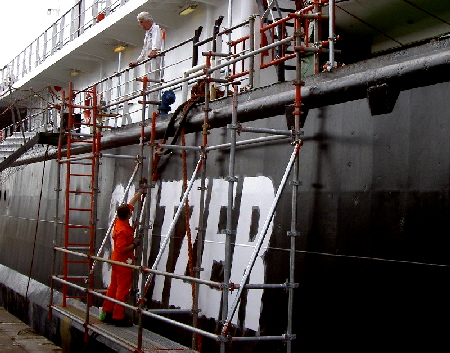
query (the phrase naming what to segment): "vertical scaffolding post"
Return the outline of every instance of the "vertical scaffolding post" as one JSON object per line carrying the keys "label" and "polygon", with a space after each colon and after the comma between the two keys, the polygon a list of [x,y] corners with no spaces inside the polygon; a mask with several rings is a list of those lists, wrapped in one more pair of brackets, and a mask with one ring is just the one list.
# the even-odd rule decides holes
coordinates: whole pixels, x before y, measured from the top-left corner
{"label": "vertical scaffolding post", "polygon": [[[236,233],[232,228],[233,220],[234,198],[234,183],[238,181],[235,175],[236,136],[238,127],[237,112],[237,87],[234,86],[232,105],[232,122],[228,127],[230,130],[230,145],[229,170],[227,179],[228,183],[227,220],[225,247],[224,281],[224,289],[222,293],[222,321],[226,318],[228,311],[228,302],[230,286],[231,266],[231,255],[232,251],[231,247],[232,239],[232,235]],[[227,340],[226,333],[222,332],[220,352],[225,353],[225,344]]]}
{"label": "vertical scaffolding post", "polygon": [[[144,203],[144,208],[142,247],[142,266],[147,267],[148,265],[148,259],[147,255],[148,251],[149,235],[149,230],[153,228],[149,226],[151,205],[152,190],[156,184],[153,180],[153,164],[155,148],[156,120],[158,113],[153,111],[152,115],[151,128],[151,133],[149,145],[150,149],[149,153],[148,170],[148,188],[146,197]],[[144,276],[142,273],[141,285],[139,293],[138,310],[138,349],[142,349],[142,344],[143,322],[142,311],[145,305],[145,285]]]}
{"label": "vertical scaffolding post", "polygon": [[[145,229],[147,229],[148,220],[147,209],[149,194],[144,198],[144,203],[139,203],[139,212],[138,225],[139,229],[137,235],[141,240],[142,247],[139,256],[136,256],[136,263],[139,263],[145,266],[144,259],[146,255],[144,251]],[[147,96],[146,94],[148,79],[145,75],[142,80],[143,84],[142,110],[140,143],[141,151],[141,159],[143,162],[144,156],[144,130],[146,125],[145,121],[146,117],[146,100]],[[142,310],[144,306],[142,287],[136,294],[138,310],[137,309],[138,319],[138,340],[137,351],[142,352],[142,339],[143,325]],[[143,180],[144,176],[144,168],[142,167],[140,171],[140,184]],[[138,278],[135,279],[133,288],[137,289],[138,283]],[[153,112],[152,117],[152,126],[156,116],[156,112]],[[152,176],[151,171],[147,177],[147,181]],[[147,185],[143,186],[147,188]],[[139,276],[138,272],[137,276]],[[141,282],[143,282],[142,278]]]}
{"label": "vertical scaffolding post", "polygon": [[[314,45],[317,46],[321,37],[320,34],[320,30],[319,19],[315,19],[314,22],[314,34],[313,32],[314,40]],[[313,9],[314,14],[317,15],[322,12],[321,11],[321,1],[323,0],[314,0]],[[317,51],[314,55],[314,73],[318,74],[320,70],[319,65],[319,54]]]}
{"label": "vertical scaffolding post", "polygon": [[[95,245],[97,230],[98,198],[98,187],[101,141],[101,132],[97,130],[97,123],[99,116],[97,106],[98,106],[97,95],[97,87],[95,84],[92,90],[93,99],[92,102],[93,107],[92,111],[94,127],[93,132],[92,154],[91,173],[91,197],[90,202],[91,214],[91,218],[89,222],[90,229],[89,230],[90,235],[89,240],[89,250],[88,271],[86,299],[86,319],[84,327],[85,327],[85,342],[88,342],[89,336],[88,331],[90,308],[92,304],[92,294],[90,294],[94,288],[94,273],[89,271],[93,264],[92,256],[95,254]],[[103,124],[100,121],[100,126]]]}
{"label": "vertical scaffolding post", "polygon": [[[255,39],[254,35],[255,27],[255,17],[254,15],[249,18],[249,51],[252,52],[255,50]],[[249,80],[248,86],[251,88],[255,87],[254,86],[254,80],[255,62],[255,58],[256,57],[252,56],[249,59],[249,76],[248,80]]]}
{"label": "vertical scaffolding post", "polygon": [[264,239],[267,233],[269,226],[271,223],[282,192],[284,188],[293,165],[297,157],[301,145],[296,145],[291,155],[290,159],[286,168],[274,199],[271,206],[267,217],[257,240],[255,247],[240,283],[238,291],[235,295],[234,300],[228,312],[227,318],[223,324],[222,335],[227,335],[230,327],[232,318],[233,318],[241,298],[242,294],[251,272],[262,245]]}
{"label": "vertical scaffolding post", "polygon": [[[287,353],[292,353],[292,340],[294,336],[292,332],[293,318],[294,290],[296,286],[295,281],[295,257],[297,229],[297,197],[299,181],[298,182],[299,164],[299,158],[296,158],[293,168],[292,188],[291,207],[291,225],[290,230],[287,235],[290,236],[289,274],[289,283],[287,283],[288,299],[287,312],[286,349]],[[295,89],[294,116],[294,144],[300,148],[302,143],[300,139],[301,133],[301,87],[303,83],[301,75],[301,54],[298,50],[296,53],[296,80],[294,81]],[[300,47],[302,38],[301,27],[301,18],[295,18],[295,45]]]}
{"label": "vertical scaffolding post", "polygon": [[334,68],[335,66],[335,54],[334,49],[335,39],[335,0],[329,0],[329,36],[328,41],[329,39],[329,69]]}
{"label": "vertical scaffolding post", "polygon": [[[203,165],[201,173],[200,198],[199,212],[198,227],[196,228],[197,232],[197,242],[196,263],[194,267],[194,278],[200,278],[200,274],[203,269],[201,267],[205,233],[205,219],[204,215],[205,209],[206,183],[206,167]],[[194,285],[194,294],[192,306],[193,323],[193,327],[197,328],[198,324],[199,303],[199,284],[197,281]],[[192,338],[192,349],[199,349],[199,341],[201,337],[197,335],[194,330]],[[204,157],[200,157],[203,159]]]}

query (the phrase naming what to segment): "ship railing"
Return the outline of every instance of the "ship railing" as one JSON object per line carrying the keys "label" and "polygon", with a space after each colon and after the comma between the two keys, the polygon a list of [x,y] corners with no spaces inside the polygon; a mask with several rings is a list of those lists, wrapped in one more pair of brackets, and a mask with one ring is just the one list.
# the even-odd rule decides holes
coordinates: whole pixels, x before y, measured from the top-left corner
{"label": "ship railing", "polygon": [[55,116],[53,116],[55,113],[54,109],[45,109],[47,110],[37,112],[30,115],[1,129],[0,132],[0,142],[2,142],[9,137],[14,135],[15,132],[35,132],[35,133],[51,131],[53,130],[53,121],[56,121]]}
{"label": "ship railing", "polygon": [[[312,7],[308,7],[303,11],[291,14],[284,18],[264,26],[257,15],[231,28],[220,31],[214,31],[212,36],[200,41],[196,35],[175,46],[163,51],[159,55],[162,65],[156,69],[162,73],[161,83],[150,83],[151,89],[145,93],[160,93],[164,90],[182,91],[181,95],[183,103],[188,95],[188,90],[206,76],[204,63],[199,64],[200,53],[205,57],[210,56],[212,63],[210,69],[217,81],[215,85],[227,95],[229,84],[239,78],[242,89],[258,87],[260,82],[261,70],[274,66],[279,67],[277,81],[284,81],[285,63],[296,57],[296,51],[301,51],[303,56],[314,56],[314,72],[318,73],[319,69],[317,55],[323,52],[333,53],[326,48],[335,40],[317,40],[312,43],[309,39],[310,33],[308,29],[321,20],[326,20],[330,16],[314,13]],[[141,94],[140,86],[135,84],[136,78],[146,75],[151,77],[155,71],[145,71],[144,67],[147,62],[158,59],[148,59],[133,69],[127,68],[96,83],[99,87],[99,91],[104,99],[106,107],[118,111],[118,105],[135,98]],[[249,27],[248,33],[236,39],[228,40],[224,37],[238,29]],[[139,106],[130,107],[122,106],[123,115],[127,114],[131,115],[140,110]],[[188,51],[192,45],[192,54],[188,56],[182,55]],[[294,46],[295,36],[303,38]],[[216,22],[216,28],[220,25],[221,17]],[[289,28],[294,28],[294,33],[290,33]],[[324,0],[321,4],[326,4],[329,0]],[[295,70],[295,62],[290,67]],[[128,92],[125,96],[121,92]],[[189,61],[192,65],[188,66]]]}
{"label": "ship railing", "polygon": [[[182,102],[186,102],[190,88],[211,73],[216,82],[215,86],[227,95],[229,85],[238,78],[243,89],[257,87],[259,83],[260,70],[265,69],[292,58],[295,54],[285,55],[283,49],[278,50],[283,56],[272,55],[271,59],[265,63],[259,58],[269,51],[274,53],[278,48],[291,45],[295,37],[285,35],[279,40],[275,39],[263,46],[260,39],[261,33],[272,30],[277,26],[286,22],[294,23],[296,18],[288,17],[274,24],[264,27],[259,26],[260,19],[257,15],[231,28],[216,32],[212,36],[202,40],[198,40],[198,33],[201,29],[196,30],[196,35],[174,46],[162,51],[157,58],[147,59],[134,68],[125,68],[120,71],[93,83],[91,87],[97,84],[102,104],[101,108],[113,113],[116,125],[118,117],[122,116],[122,124],[131,120],[130,116],[140,111],[141,107],[131,101],[143,95],[140,85],[136,84],[136,80],[144,76],[151,77],[156,71],[146,71],[146,63],[153,61],[160,60],[161,64],[157,69],[163,75],[160,82],[151,82],[146,94],[156,93],[160,96],[164,90],[172,90],[181,94]],[[248,33],[242,37],[229,41],[224,36],[238,29],[249,27]],[[204,61],[209,56],[211,60],[210,73],[206,72],[204,63],[199,64],[200,59],[203,55]],[[76,99],[82,100],[82,96]],[[187,57],[186,52],[190,53]]]}
{"label": "ship railing", "polygon": [[129,0],[107,0],[100,2],[93,0],[80,0],[72,7],[67,11],[7,64],[1,69],[0,95],[5,92],[16,82],[42,64],[53,55],[64,47],[80,36],[86,31],[93,27],[111,13],[126,4]]}
{"label": "ship railing", "polygon": [[[299,19],[304,22],[299,28],[304,31],[304,42],[302,46],[305,52],[316,53],[323,51],[322,47],[327,45],[326,41],[314,42],[310,47],[308,29],[311,23],[315,24],[320,16],[311,13],[314,8],[310,7],[266,26],[255,16],[231,28],[220,31],[221,17],[216,22],[212,36],[200,41],[201,28],[197,29],[194,36],[181,43],[161,52],[157,59],[148,59],[135,68],[126,68],[94,84],[98,85],[101,104],[110,106],[106,113],[114,119],[114,126],[118,126],[118,118],[122,118],[122,125],[133,121],[132,117],[140,112],[141,106],[130,101],[141,92],[135,78],[155,74],[144,69],[150,60],[158,60],[162,63],[157,69],[161,74],[161,84],[150,84],[160,96],[163,89],[182,91],[181,96],[187,98],[187,91],[198,82],[198,76],[189,79],[187,85],[180,83],[184,82],[184,76],[173,76],[177,73],[184,73],[198,65],[200,53],[204,50],[214,51],[211,68],[216,79],[232,81],[239,78],[242,89],[259,87],[260,70],[276,65],[283,70],[283,63],[295,57],[295,53],[286,51],[288,47],[293,47],[292,43],[294,36],[289,36],[288,29]],[[33,45],[41,48],[43,54],[49,55],[50,51],[45,48],[59,48],[66,43],[103,18],[97,14],[107,14],[123,5],[124,1],[106,2],[91,4],[86,0],[73,7],[41,36],[21,53],[23,60],[16,60],[6,68],[24,67],[25,71],[32,69],[31,53],[25,61],[25,53],[32,51]],[[224,36],[246,27],[250,27],[248,33],[236,39],[228,40]],[[45,39],[43,46],[39,45],[42,37],[48,38],[48,32],[57,28],[52,41]],[[219,88],[224,87],[224,94],[228,94],[228,83],[216,83]],[[73,22],[79,23],[80,28],[74,32]],[[46,57],[36,51],[36,59]],[[19,71],[16,70],[12,77],[20,77]],[[6,81],[11,85],[11,77],[5,77]],[[83,97],[79,96],[77,104],[81,104]],[[284,74],[278,77],[278,81],[284,80]],[[219,65],[221,70],[213,69]],[[327,17],[320,14],[321,19]],[[222,50],[223,45],[229,47]],[[315,72],[319,66],[315,64]],[[36,65],[41,60],[35,60]],[[329,1],[323,0],[324,5]],[[261,47],[266,49],[258,51]],[[6,73],[2,71],[2,77]]]}

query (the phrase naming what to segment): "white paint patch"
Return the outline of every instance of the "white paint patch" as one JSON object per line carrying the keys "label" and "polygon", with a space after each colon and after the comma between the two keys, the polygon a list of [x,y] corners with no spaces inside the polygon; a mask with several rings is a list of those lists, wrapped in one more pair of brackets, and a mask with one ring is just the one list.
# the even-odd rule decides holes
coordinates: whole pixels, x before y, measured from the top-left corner
{"label": "white paint patch", "polygon": [[[231,281],[239,284],[249,261],[259,234],[267,216],[276,191],[270,178],[262,176],[244,178],[240,203],[240,209],[236,211],[239,216],[238,222],[235,247],[232,262]],[[208,217],[206,221],[205,238],[205,244],[203,253],[201,278],[209,280],[211,276],[211,270],[214,262],[224,262],[225,254],[225,234],[219,234],[220,211],[222,207],[227,207],[228,201],[228,182],[223,179],[208,180],[208,187],[211,191],[211,199],[208,209]],[[159,207],[164,207],[164,217],[161,230],[161,245],[169,231],[182,195],[182,181],[162,182],[160,196]],[[199,306],[202,310],[201,315],[218,319],[220,312],[221,291],[201,284],[199,295]],[[169,304],[189,310],[192,306],[191,284],[178,280],[172,280]],[[249,290],[246,311],[245,327],[257,331],[259,327],[259,320],[261,309],[262,290]],[[193,244],[196,239],[199,216],[200,202],[200,192],[197,188],[201,184],[199,179],[194,184],[189,197],[189,201],[192,211],[190,222]],[[184,237],[180,252],[175,265],[175,273],[184,274],[188,261],[187,241],[184,234],[173,234],[178,237]],[[260,255],[256,260],[250,278],[250,283],[264,283],[265,271],[263,259]],[[153,300],[161,301],[164,287],[164,276],[155,276],[155,282]],[[257,226],[257,235],[254,239],[250,239],[250,231],[252,219],[252,212],[255,208],[259,210],[260,215]],[[120,200],[123,194],[123,185],[118,185],[114,191],[111,201],[110,220],[113,216],[116,205],[115,200]],[[169,244],[163,253],[157,269],[166,271]],[[154,221],[156,213],[156,201],[157,189],[152,195],[150,215],[150,222]],[[262,244],[261,252],[266,251],[272,232],[272,224]],[[230,306],[234,298],[232,294],[229,299]],[[103,276],[109,277],[109,273],[104,271]],[[236,314],[233,321],[235,325],[237,321]]]}

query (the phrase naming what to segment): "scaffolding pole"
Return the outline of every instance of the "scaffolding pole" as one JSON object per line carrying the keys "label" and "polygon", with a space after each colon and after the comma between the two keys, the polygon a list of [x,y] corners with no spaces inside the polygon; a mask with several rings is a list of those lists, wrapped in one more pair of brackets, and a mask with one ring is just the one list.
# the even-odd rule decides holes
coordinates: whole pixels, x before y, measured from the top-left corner
{"label": "scaffolding pole", "polygon": [[[295,35],[262,47],[254,45],[255,37],[253,31],[258,32],[254,25],[255,18],[250,19],[251,39],[250,53],[234,55],[218,53],[214,50],[206,53],[206,64],[201,66],[193,76],[186,75],[182,78],[156,88],[147,89],[147,77],[143,78],[143,89],[140,93],[101,107],[106,108],[142,96],[142,115],[140,144],[141,152],[121,202],[124,201],[134,178],[144,160],[144,132],[147,104],[158,104],[145,100],[148,94],[197,78],[203,77],[205,84],[205,96],[202,146],[187,146],[159,145],[160,148],[200,151],[201,155],[189,182],[184,191],[178,208],[152,267],[148,268],[144,259],[147,249],[143,245],[141,257],[141,266],[121,264],[142,272],[142,281],[137,306],[132,306],[107,297],[96,292],[92,287],[94,268],[98,260],[114,263],[99,257],[112,230],[114,222],[110,224],[97,255],[93,256],[92,245],[87,256],[90,266],[89,279],[85,288],[76,285],[65,278],[52,277],[52,281],[58,281],[65,286],[71,285],[85,292],[87,300],[85,331],[93,326],[89,324],[89,310],[92,294],[113,301],[137,313],[139,320],[137,351],[142,351],[142,338],[143,328],[142,315],[146,315],[183,328],[192,332],[192,347],[196,349],[198,335],[220,341],[220,352],[225,353],[225,343],[233,341],[251,341],[282,340],[287,342],[287,352],[291,352],[291,340],[296,337],[292,333],[292,322],[295,263],[295,239],[296,235],[298,178],[299,167],[298,154],[302,144],[300,124],[301,111],[300,82],[301,55],[308,50],[314,51],[318,54],[321,49],[301,47],[300,32],[303,19],[308,24],[310,19],[314,21],[316,37],[320,30],[321,8],[326,1],[316,0],[313,7],[314,13],[309,17],[305,15],[295,17]],[[295,146],[256,244],[239,286],[230,282],[231,270],[232,240],[235,233],[233,226],[233,215],[236,177],[235,172],[237,147],[260,143],[282,141],[290,137]],[[237,116],[237,90],[235,82],[210,78],[221,69],[250,57],[250,87],[254,85],[254,63],[255,56],[265,51],[287,44],[294,40],[296,49],[297,65],[297,71],[295,109],[295,127],[293,131],[245,127],[239,126]],[[201,262],[205,233],[206,157],[209,151],[221,149],[230,149],[228,176],[228,194],[225,248],[224,282],[220,283],[200,279]],[[243,291],[247,289],[272,289],[285,288],[288,292],[288,318],[286,334],[278,336],[236,337],[229,337],[229,328],[242,296]],[[292,214],[290,230],[288,234],[291,238],[289,263],[290,267],[289,279],[286,283],[276,284],[247,284],[250,275],[269,227],[272,222],[278,203],[292,169],[293,173],[291,206]],[[197,260],[192,277],[156,270],[167,246],[195,181],[201,169],[201,174],[199,223],[197,237]],[[155,312],[144,310],[145,296],[155,274],[191,282],[194,286],[192,302],[192,326],[159,316]],[[209,129],[210,82],[219,82],[233,85],[234,90],[233,94],[230,130],[230,143],[207,147]],[[198,329],[198,294],[200,283],[223,290],[221,318],[222,331],[217,335]],[[134,156],[100,154],[100,133],[95,133],[97,121],[97,103],[91,107],[69,103],[69,120],[74,108],[85,109],[93,109],[93,137],[95,141],[92,153],[71,157],[69,152],[66,159],[58,158],[59,164],[66,162],[69,170],[71,165],[82,159],[90,159],[93,166],[93,181],[97,180],[97,184],[92,184],[93,192],[98,192],[98,158],[136,159]],[[144,244],[148,245],[149,214],[151,206],[151,190],[154,186],[153,175],[153,160],[155,149],[156,122],[157,113],[153,113],[150,145],[150,157],[148,167],[149,193],[141,205],[139,211],[139,237],[143,231]],[[236,142],[236,135],[239,131],[277,135]],[[329,31],[330,53],[330,63],[334,65],[334,27]],[[61,250],[66,257],[70,254],[84,255],[70,250],[81,247],[57,248],[54,239],[54,251]],[[211,65],[211,61],[215,62],[213,56],[226,56],[228,61],[221,64]],[[94,196],[91,206],[95,210],[91,227],[96,227],[96,196]],[[229,305],[229,292],[234,289],[238,290],[230,307]],[[92,137],[84,134],[73,133],[67,136],[69,140],[73,137]],[[330,28],[334,15],[334,9],[329,8]],[[160,313],[174,312],[173,310],[163,309]],[[143,167],[140,172],[141,180],[144,176]],[[73,99],[72,88],[68,99]],[[334,1],[330,1],[330,7],[334,7]],[[52,284],[51,303],[52,307],[53,288]],[[58,209],[55,229],[57,229]],[[144,283],[144,277],[148,275]]]}
{"label": "scaffolding pole", "polygon": [[243,278],[241,279],[240,286],[235,296],[232,304],[222,328],[222,335],[227,335],[231,325],[231,321],[234,315],[240,300],[246,282],[247,282],[253,267],[262,245],[263,241],[274,216],[275,210],[282,192],[284,188],[293,165],[299,152],[300,146],[296,145],[294,148],[278,189],[262,229],[259,235],[253,252],[247,267],[244,272]]}
{"label": "scaffolding pole", "polygon": [[[224,276],[224,286],[226,286],[222,293],[222,321],[226,319],[228,311],[229,291],[233,288],[230,288],[231,263],[232,245],[232,236],[235,232],[232,228],[233,224],[232,219],[233,219],[234,197],[234,186],[237,181],[235,174],[235,164],[236,142],[236,138],[238,125],[237,114],[237,87],[234,85],[232,104],[232,122],[228,127],[230,130],[230,144],[229,167],[227,180],[228,184],[227,219],[227,226],[225,232],[226,239],[225,240],[225,253]],[[220,353],[225,353],[226,347],[225,345],[226,341],[225,333],[222,333],[222,338],[220,348]]]}
{"label": "scaffolding pole", "polygon": [[[115,212],[112,220],[103,239],[98,251],[97,252],[97,256],[100,256],[102,253],[107,240],[108,239],[113,228],[115,219],[117,214],[117,209]],[[120,199],[120,204],[123,204],[127,195],[128,192],[132,184],[134,178],[138,170],[140,162],[136,163],[136,164],[131,176],[125,189],[124,194],[121,200]],[[92,274],[94,270],[96,265],[96,261],[94,261],[91,267],[91,272]]]}
{"label": "scaffolding pole", "polygon": [[[165,239],[163,243],[162,243],[160,247],[159,252],[152,266],[152,269],[156,269],[162,257],[163,253],[165,249],[168,244],[174,230],[177,222],[182,210],[184,209],[183,206],[192,188],[194,182],[203,162],[203,156],[201,156],[193,173],[187,188],[184,193],[182,198],[180,202],[176,213],[171,223]],[[153,278],[152,272],[148,277],[144,288],[144,292],[147,292]]]}

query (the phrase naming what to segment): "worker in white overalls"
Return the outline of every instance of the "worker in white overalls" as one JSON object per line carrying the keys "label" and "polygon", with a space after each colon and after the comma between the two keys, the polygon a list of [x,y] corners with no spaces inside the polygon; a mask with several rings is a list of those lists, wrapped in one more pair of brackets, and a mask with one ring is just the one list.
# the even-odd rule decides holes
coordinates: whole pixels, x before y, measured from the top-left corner
{"label": "worker in white overalls", "polygon": [[[142,50],[137,60],[129,63],[129,67],[134,67],[146,59],[150,58],[152,59],[145,63],[145,74],[149,80],[150,84],[149,87],[155,87],[155,81],[160,82],[160,66],[161,58],[156,55],[161,51],[162,41],[162,37],[161,28],[153,20],[152,16],[147,12],[142,12],[137,15],[137,19],[141,28],[145,30],[144,42]],[[148,100],[157,101],[159,96],[156,91],[148,96]]]}

